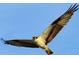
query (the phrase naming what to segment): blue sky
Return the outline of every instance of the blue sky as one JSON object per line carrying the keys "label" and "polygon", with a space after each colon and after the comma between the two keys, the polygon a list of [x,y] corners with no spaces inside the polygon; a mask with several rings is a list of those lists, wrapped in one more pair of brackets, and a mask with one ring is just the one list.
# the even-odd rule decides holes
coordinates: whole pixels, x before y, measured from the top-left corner
{"label": "blue sky", "polygon": [[[53,4],[0,4],[0,35],[1,39],[2,37],[6,40],[9,40],[17,38],[23,38],[32,39],[32,36],[39,36],[46,28],[46,27],[60,16],[69,8],[71,4],[55,4],[51,3]],[[54,52],[55,55],[66,55],[75,54],[79,54],[79,28],[78,29],[79,25],[79,11],[75,12],[70,21],[58,34],[51,43],[48,44],[50,45],[48,45],[50,49]],[[6,55],[4,54],[9,55],[45,55],[46,53],[40,48],[33,48],[17,47],[9,45],[7,45],[3,44],[0,40],[0,55]]]}

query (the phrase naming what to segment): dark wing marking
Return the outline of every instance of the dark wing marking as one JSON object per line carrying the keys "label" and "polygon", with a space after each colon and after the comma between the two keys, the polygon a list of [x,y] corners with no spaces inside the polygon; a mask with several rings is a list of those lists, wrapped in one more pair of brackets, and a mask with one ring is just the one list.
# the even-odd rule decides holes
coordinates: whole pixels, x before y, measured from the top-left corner
{"label": "dark wing marking", "polygon": [[33,40],[20,39],[15,39],[11,40],[7,40],[5,41],[4,39],[4,43],[7,44],[16,46],[21,47],[27,47],[34,48],[38,48],[38,47]]}
{"label": "dark wing marking", "polygon": [[52,22],[50,26],[48,26],[48,27],[42,34],[42,38],[43,36],[46,41],[46,44],[50,42],[57,34],[63,27],[69,20],[73,14],[73,13],[79,9],[78,7],[79,5],[75,4],[73,5],[70,6],[70,7],[66,12],[53,22]]}
{"label": "dark wing marking", "polygon": [[46,39],[46,44],[52,40],[63,27],[64,26],[61,26],[57,24],[55,24],[53,28],[51,30],[47,38]]}

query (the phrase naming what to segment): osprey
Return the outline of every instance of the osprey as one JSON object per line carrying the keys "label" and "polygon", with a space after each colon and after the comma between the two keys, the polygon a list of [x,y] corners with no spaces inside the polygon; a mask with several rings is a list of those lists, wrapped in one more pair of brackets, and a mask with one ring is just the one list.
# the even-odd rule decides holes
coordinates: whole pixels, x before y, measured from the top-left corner
{"label": "osprey", "polygon": [[32,40],[22,39],[16,39],[8,40],[4,40],[2,37],[2,39],[6,45],[7,44],[12,45],[20,47],[26,47],[37,48],[41,48],[45,50],[45,52],[49,55],[54,53],[49,49],[47,45],[48,45],[49,41],[50,43],[52,39],[53,41],[54,38],[58,33],[67,23],[73,14],[73,13],[79,9],[78,7],[79,5],[77,4],[72,4],[68,10],[62,15],[49,25],[43,33],[37,37],[33,37]]}

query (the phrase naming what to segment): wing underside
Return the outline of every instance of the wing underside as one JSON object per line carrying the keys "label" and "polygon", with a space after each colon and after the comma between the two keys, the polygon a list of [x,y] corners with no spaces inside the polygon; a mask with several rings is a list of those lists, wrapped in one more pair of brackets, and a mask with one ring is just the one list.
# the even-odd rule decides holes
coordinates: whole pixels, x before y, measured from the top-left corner
{"label": "wing underside", "polygon": [[79,9],[78,7],[79,5],[75,4],[73,5],[71,5],[69,9],[62,15],[48,26],[48,28],[43,32],[41,36],[46,40],[46,44],[50,42],[57,34],[64,26],[65,25],[66,25],[69,20],[73,14],[73,13]]}
{"label": "wing underside", "polygon": [[34,48],[38,48],[38,47],[34,42],[33,40],[28,40],[24,39],[20,40],[22,39],[18,40],[20,39],[14,39],[12,40],[8,40],[4,41],[5,44],[14,45],[14,46],[23,47],[27,47]]}

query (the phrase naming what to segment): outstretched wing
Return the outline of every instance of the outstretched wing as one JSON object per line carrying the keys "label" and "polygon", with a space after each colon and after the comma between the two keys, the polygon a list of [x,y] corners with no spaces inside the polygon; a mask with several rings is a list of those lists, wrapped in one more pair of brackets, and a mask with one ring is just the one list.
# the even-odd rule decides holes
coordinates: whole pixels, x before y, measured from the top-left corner
{"label": "outstretched wing", "polygon": [[50,42],[57,34],[64,26],[69,20],[73,14],[73,13],[79,9],[78,7],[79,5],[75,4],[73,5],[71,5],[69,9],[62,15],[48,26],[48,28],[43,32],[41,36],[46,40],[46,44]]}
{"label": "outstretched wing", "polygon": [[12,45],[20,47],[27,47],[34,48],[38,48],[38,47],[34,42],[33,40],[20,39],[7,40],[6,41],[3,39],[2,39],[6,45],[7,44]]}

